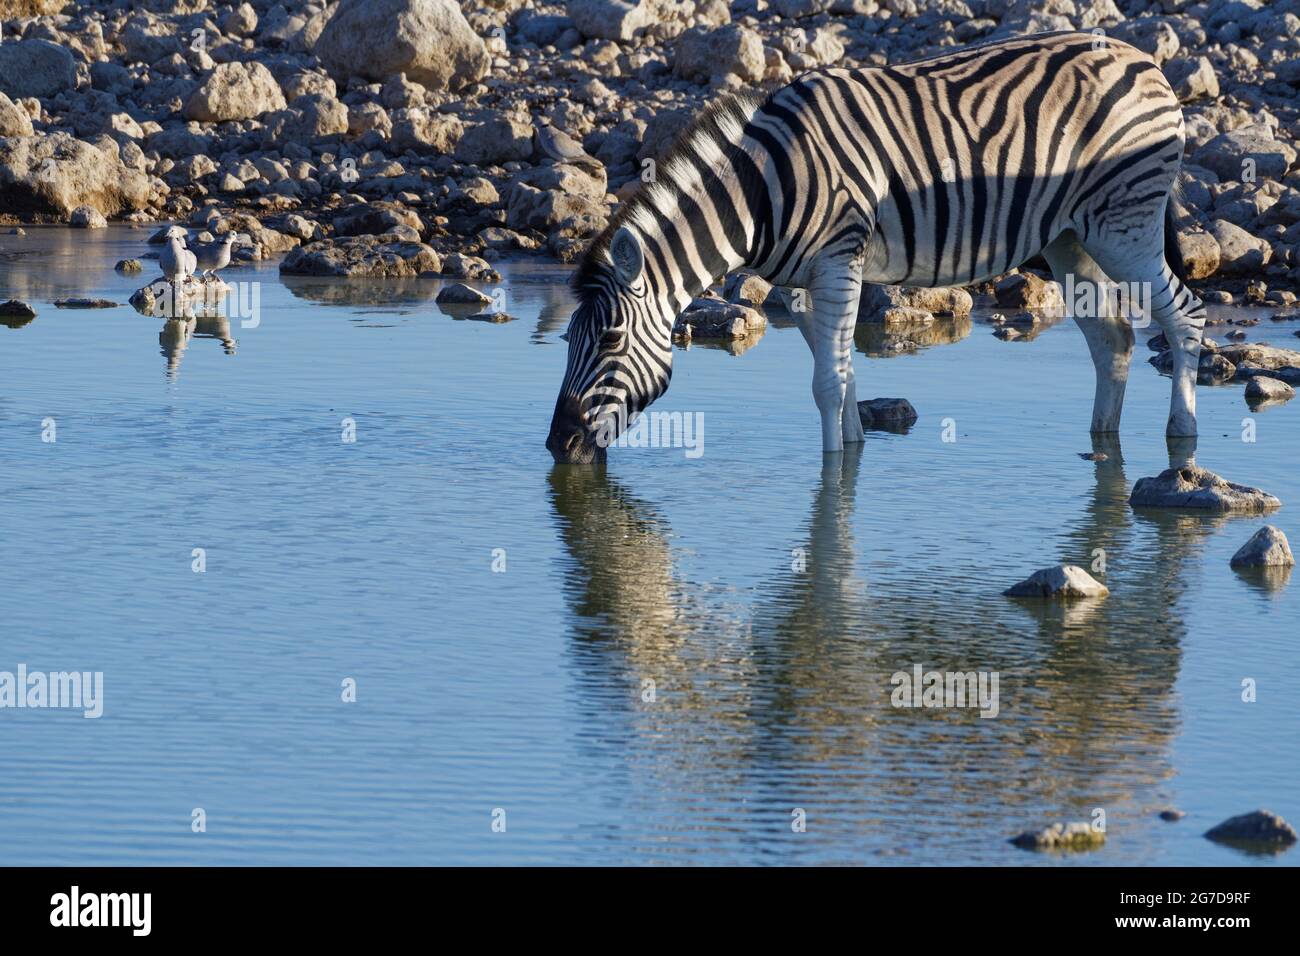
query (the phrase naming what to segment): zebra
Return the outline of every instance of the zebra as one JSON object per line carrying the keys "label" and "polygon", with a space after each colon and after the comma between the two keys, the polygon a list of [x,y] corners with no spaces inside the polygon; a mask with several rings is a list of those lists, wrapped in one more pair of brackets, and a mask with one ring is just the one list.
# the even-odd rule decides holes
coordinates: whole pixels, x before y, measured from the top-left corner
{"label": "zebra", "polygon": [[[1041,253],[1060,282],[1149,288],[1149,309],[1172,347],[1173,371],[1168,437],[1196,435],[1195,388],[1205,311],[1185,282],[1172,201],[1186,136],[1179,102],[1153,59],[1127,44],[1092,33],[1060,32],[991,42],[889,67],[809,71],[766,97],[742,94],[710,105],[657,165],[657,176],[626,201],[586,252],[572,278],[577,304],[569,325],[567,364],[546,443],[557,463],[603,462],[609,440],[667,389],[672,376],[672,321],[711,281],[743,267],[785,290],[803,289],[809,307],[795,317],[813,356],[812,392],[819,412],[824,453],[864,440],[856,400],[851,351],[862,283],[933,287],[975,284],[1004,273]],[[1099,309],[1096,316],[1074,315],[1093,357],[1096,379],[1091,431],[1117,433],[1135,337],[1127,317]]]}

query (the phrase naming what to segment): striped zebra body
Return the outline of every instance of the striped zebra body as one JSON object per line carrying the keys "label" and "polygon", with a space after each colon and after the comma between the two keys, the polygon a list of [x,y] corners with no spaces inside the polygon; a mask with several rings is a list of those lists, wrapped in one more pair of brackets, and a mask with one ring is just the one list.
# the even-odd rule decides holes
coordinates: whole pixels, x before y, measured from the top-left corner
{"label": "striped zebra body", "polygon": [[[1167,263],[1168,203],[1184,149],[1183,117],[1176,98],[1154,61],[1138,50],[1091,34],[1062,33],[991,43],[889,68],[809,72],[765,99],[737,98],[710,109],[658,166],[656,179],[625,204],[574,276],[581,303],[570,325],[569,359],[547,444],[560,462],[603,458],[598,425],[625,422],[665,391],[671,376],[672,321],[688,302],[718,277],[744,266],[782,288],[806,288],[812,308],[796,317],[814,356],[813,394],[822,418],[823,450],[834,451],[863,438],[856,408],[851,350],[861,285],[865,282],[930,287],[972,284],[1003,273],[1042,252],[1059,281],[1144,283],[1151,289],[1150,308],[1175,350],[1169,435],[1195,435],[1195,380],[1204,316],[1202,307]],[[1092,430],[1117,431],[1134,339],[1126,319],[1104,314],[1075,317],[1086,336],[1097,374]]]}

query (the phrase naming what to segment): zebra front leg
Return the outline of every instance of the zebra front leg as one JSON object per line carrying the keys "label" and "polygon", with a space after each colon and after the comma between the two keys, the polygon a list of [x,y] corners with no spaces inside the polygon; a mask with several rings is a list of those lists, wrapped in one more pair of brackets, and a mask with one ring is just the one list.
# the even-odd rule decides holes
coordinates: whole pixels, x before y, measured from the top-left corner
{"label": "zebra front leg", "polygon": [[[853,332],[856,324],[861,286],[860,254],[852,257],[834,257],[816,265],[808,292],[811,298],[810,311],[800,320],[808,323],[805,334],[814,356],[813,395],[821,417],[823,452],[842,452],[846,442],[861,442],[863,435],[856,407],[852,359]],[[851,412],[854,428],[847,420]]]}
{"label": "zebra front leg", "polygon": [[[1081,245],[1071,230],[1057,237],[1043,251],[1054,277],[1067,291],[1066,309],[1084,334],[1094,366],[1096,379],[1091,427],[1092,434],[1118,433],[1119,429],[1134,343],[1133,330],[1124,315],[1114,314],[1107,293],[1110,283],[1107,276]],[[1080,309],[1080,303],[1093,303],[1095,308]],[[1091,315],[1078,313],[1089,310]]]}

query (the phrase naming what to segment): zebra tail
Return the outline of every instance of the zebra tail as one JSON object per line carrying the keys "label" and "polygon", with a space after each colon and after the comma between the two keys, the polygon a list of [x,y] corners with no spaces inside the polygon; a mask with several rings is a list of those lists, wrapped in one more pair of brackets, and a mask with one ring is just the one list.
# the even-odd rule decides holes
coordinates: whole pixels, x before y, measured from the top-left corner
{"label": "zebra tail", "polygon": [[1166,204],[1164,216],[1164,254],[1170,269],[1184,286],[1189,282],[1184,261],[1177,241],[1178,229],[1178,217],[1175,212],[1175,205],[1181,206],[1180,197],[1180,191],[1176,184],[1169,196]]}

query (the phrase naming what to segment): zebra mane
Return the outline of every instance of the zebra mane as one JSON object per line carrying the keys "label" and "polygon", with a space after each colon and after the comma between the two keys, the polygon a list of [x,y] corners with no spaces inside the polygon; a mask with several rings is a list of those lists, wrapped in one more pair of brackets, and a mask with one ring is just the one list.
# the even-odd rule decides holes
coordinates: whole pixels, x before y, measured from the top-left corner
{"label": "zebra mane", "polygon": [[638,190],[618,208],[606,227],[588,247],[571,278],[570,285],[582,305],[586,304],[602,289],[607,287],[612,268],[610,246],[615,233],[625,225],[643,223],[657,210],[661,212],[674,205],[682,187],[678,174],[689,157],[722,155],[739,140],[740,132],[767,98],[767,94],[752,91],[727,95],[708,104],[676,138],[670,148],[655,158],[657,175],[655,181],[642,184]]}

